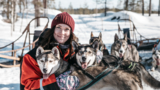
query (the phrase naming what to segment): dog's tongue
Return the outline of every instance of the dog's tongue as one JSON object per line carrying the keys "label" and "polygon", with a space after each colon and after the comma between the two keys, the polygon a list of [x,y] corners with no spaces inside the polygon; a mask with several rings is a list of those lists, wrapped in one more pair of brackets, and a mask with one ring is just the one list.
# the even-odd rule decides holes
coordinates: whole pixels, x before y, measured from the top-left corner
{"label": "dog's tongue", "polygon": [[119,57],[122,58],[122,54],[119,54]]}
{"label": "dog's tongue", "polygon": [[81,65],[81,66],[83,69],[87,68],[87,63],[86,62],[82,62]]}
{"label": "dog's tongue", "polygon": [[160,59],[156,59],[157,63],[157,65],[160,65]]}
{"label": "dog's tongue", "polygon": [[49,74],[43,74],[43,79],[47,79],[49,76]]}

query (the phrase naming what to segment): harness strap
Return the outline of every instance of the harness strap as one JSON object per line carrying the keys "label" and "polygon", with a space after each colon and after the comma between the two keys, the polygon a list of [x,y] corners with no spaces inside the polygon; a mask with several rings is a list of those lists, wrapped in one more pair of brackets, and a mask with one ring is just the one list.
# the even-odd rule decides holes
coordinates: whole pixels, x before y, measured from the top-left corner
{"label": "harness strap", "polygon": [[130,71],[132,71],[136,64],[135,62],[134,64],[134,61],[132,66],[132,61],[130,65],[128,68],[132,70]]}
{"label": "harness strap", "polygon": [[[117,67],[110,69],[112,68],[108,68],[106,69],[101,73],[94,78],[96,79],[94,79],[84,86],[79,89],[80,90],[85,90],[95,84],[100,80],[106,76],[110,73],[115,69],[118,69],[120,65],[115,66]],[[104,63],[106,63],[105,60]],[[121,62],[120,60],[119,64]],[[115,56],[114,57],[117,59]],[[113,56],[113,55],[112,54],[112,56]],[[102,61],[103,61],[103,60],[102,59]]]}
{"label": "harness strap", "polygon": [[103,59],[102,58],[102,62],[105,66],[109,65],[108,66],[110,65]]}
{"label": "harness strap", "polygon": [[88,77],[93,80],[94,78],[95,80],[95,77],[91,75],[84,70],[80,67],[77,65],[73,64],[73,67],[74,65],[77,69],[82,71],[83,73],[84,74]]}
{"label": "harness strap", "polygon": [[87,84],[79,89],[80,90],[85,90],[95,84],[104,77],[106,76],[113,71],[113,69],[109,70],[108,68],[106,69],[93,80],[91,81]]}

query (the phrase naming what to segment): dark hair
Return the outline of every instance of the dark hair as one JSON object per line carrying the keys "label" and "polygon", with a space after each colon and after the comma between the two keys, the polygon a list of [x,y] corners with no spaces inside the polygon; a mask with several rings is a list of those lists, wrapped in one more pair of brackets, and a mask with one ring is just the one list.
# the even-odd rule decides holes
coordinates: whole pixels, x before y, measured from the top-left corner
{"label": "dark hair", "polygon": [[[54,38],[53,34],[55,29],[55,25],[53,28],[49,29],[45,32],[44,33],[41,38],[43,39],[40,41],[39,41],[38,45],[43,47],[45,49],[52,49],[53,45],[50,43],[54,43],[52,44],[57,43],[58,43]],[[72,44],[73,37],[73,33],[72,30],[70,30],[71,34],[70,33],[70,37],[65,43],[65,44],[69,44],[70,46],[69,47],[70,51],[69,56],[70,57],[73,52],[74,52]]]}

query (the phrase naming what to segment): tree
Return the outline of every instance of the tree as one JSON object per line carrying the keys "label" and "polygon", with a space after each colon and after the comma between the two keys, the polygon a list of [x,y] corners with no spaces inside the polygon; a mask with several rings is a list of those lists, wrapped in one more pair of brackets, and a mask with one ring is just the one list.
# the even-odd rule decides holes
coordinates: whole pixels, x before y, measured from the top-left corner
{"label": "tree", "polygon": [[28,0],[24,0],[26,1],[25,7],[26,5],[26,10],[28,7]]}
{"label": "tree", "polygon": [[142,9],[141,6],[142,8],[142,1],[140,1],[142,0],[138,1],[134,4],[136,5],[135,10],[136,12],[141,13]]}
{"label": "tree", "polygon": [[160,0],[159,0],[159,4],[158,11],[158,16],[160,16]]}
{"label": "tree", "polygon": [[22,11],[22,7],[21,6],[23,2],[21,1],[23,0],[19,0],[18,4],[19,8],[19,12],[21,13]]}
{"label": "tree", "polygon": [[61,2],[59,2],[59,10],[63,12],[63,10],[61,6]]}
{"label": "tree", "polygon": [[24,13],[26,6],[25,0],[22,0],[23,7],[23,11],[21,24],[20,31],[21,32],[23,22],[24,14]]}
{"label": "tree", "polygon": [[125,0],[124,6],[124,10],[128,10],[128,0]]}
{"label": "tree", "polygon": [[88,5],[85,1],[84,6],[84,14],[89,14]]}
{"label": "tree", "polygon": [[79,13],[79,14],[83,14],[83,9],[80,4]]}
{"label": "tree", "polygon": [[94,0],[96,3],[95,13],[97,14],[98,13],[97,4],[100,4],[98,3],[102,0]]}
{"label": "tree", "polygon": [[74,12],[73,7],[71,1],[68,8],[69,9],[69,13],[73,14]]}
{"label": "tree", "polygon": [[142,14],[144,17],[144,0],[142,0]]}
{"label": "tree", "polygon": [[[40,13],[39,9],[42,5],[43,4],[39,1],[41,0],[33,0],[32,3],[34,4],[35,12],[35,17],[40,17]],[[36,19],[35,25],[36,27],[40,26],[40,19],[38,19],[40,18]]]}
{"label": "tree", "polygon": [[47,0],[47,8],[56,9],[55,4],[55,0]]}
{"label": "tree", "polygon": [[117,7],[117,8],[121,8],[120,7],[122,3],[122,0],[118,0]]}
{"label": "tree", "polygon": [[7,0],[7,14],[6,12],[7,16],[7,19],[10,19],[10,16],[9,16],[11,13],[10,9],[11,7],[11,3],[13,3],[9,0]]}
{"label": "tree", "polygon": [[149,16],[151,16],[151,7],[152,3],[151,5],[151,0],[150,0],[149,7]]}
{"label": "tree", "polygon": [[105,12],[104,12],[106,17],[107,14],[107,9],[106,4],[107,6],[107,0],[105,0]]}
{"label": "tree", "polygon": [[46,0],[43,0],[44,13],[44,16],[47,16],[47,10],[46,7],[47,9],[47,4]]}

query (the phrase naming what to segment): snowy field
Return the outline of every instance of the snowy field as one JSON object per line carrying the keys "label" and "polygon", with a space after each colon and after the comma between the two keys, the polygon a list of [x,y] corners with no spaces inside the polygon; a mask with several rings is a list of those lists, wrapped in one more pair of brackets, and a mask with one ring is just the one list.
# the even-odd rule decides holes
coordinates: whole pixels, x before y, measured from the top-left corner
{"label": "snowy field", "polygon": [[[89,43],[90,36],[91,30],[95,36],[98,36],[100,32],[102,33],[102,37],[103,41],[110,52],[111,45],[113,42],[115,33],[119,34],[118,33],[118,27],[117,20],[112,20],[110,19],[114,16],[119,17],[119,15],[121,19],[126,18],[130,18],[134,23],[139,33],[147,38],[160,38],[160,16],[159,18],[157,14],[152,14],[150,18],[147,13],[143,16],[140,14],[132,12],[122,11],[120,12],[108,12],[108,16],[104,17],[103,14],[82,15],[72,15],[75,21],[75,28],[74,32],[79,39],[79,42],[83,44],[85,43]],[[0,47],[10,43],[15,40],[20,36],[30,20],[34,18],[34,14],[33,10],[25,10],[25,12],[24,19],[21,19],[22,14],[18,14],[20,18],[18,20],[15,24],[15,31],[11,32],[11,28],[11,24],[6,23],[2,21],[2,17],[0,13],[0,43],[1,41]],[[0,76],[1,74],[0,81],[0,90],[19,90],[20,78],[20,71],[19,67],[16,67],[12,68],[0,68]],[[35,22],[31,23],[30,29],[32,33],[36,30],[42,30],[47,21],[46,19],[42,19],[40,20],[41,26],[42,27],[34,28],[34,23]],[[50,28],[51,22],[55,15],[61,12],[54,10],[49,10],[50,13],[48,14],[49,18],[49,24],[48,28]],[[25,34],[24,34],[22,38],[16,42],[16,43],[14,48],[17,49],[22,47],[24,42]],[[132,27],[132,24],[128,22],[121,22],[120,25],[121,29],[125,28]],[[152,72],[148,70],[152,76],[159,80],[160,82],[160,74],[158,71]],[[154,90],[149,86],[143,83],[144,90]],[[11,50],[11,46],[8,47],[0,50],[1,51]],[[143,58],[147,58],[151,56],[144,54],[143,53]],[[6,61],[5,59],[1,58],[0,57],[0,62],[2,62]],[[28,52],[28,48],[24,50],[24,54]],[[17,54],[21,56],[21,51],[18,51]],[[11,53],[4,53],[4,55],[11,55]],[[33,37],[31,37],[31,42],[33,41]],[[137,38],[139,38],[139,36],[137,33]],[[11,34],[11,33],[12,33],[12,37]]]}

